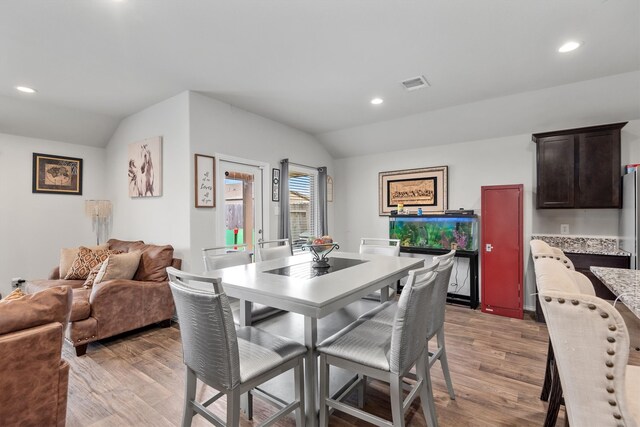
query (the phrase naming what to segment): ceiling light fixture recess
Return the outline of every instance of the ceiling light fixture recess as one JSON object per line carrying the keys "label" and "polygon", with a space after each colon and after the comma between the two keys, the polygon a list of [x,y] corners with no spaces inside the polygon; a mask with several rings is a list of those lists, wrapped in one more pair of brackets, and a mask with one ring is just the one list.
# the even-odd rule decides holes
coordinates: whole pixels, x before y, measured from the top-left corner
{"label": "ceiling light fixture recess", "polygon": [[561,53],[565,53],[570,52],[580,47],[582,43],[575,41],[568,41],[558,48],[558,52]]}
{"label": "ceiling light fixture recess", "polygon": [[411,91],[419,89],[430,86],[429,82],[427,80],[424,76],[421,75],[419,76],[407,79],[401,82],[402,86],[408,91]]}
{"label": "ceiling light fixture recess", "polygon": [[371,104],[375,105],[379,105],[383,103],[385,101],[382,98],[376,97],[370,100]]}
{"label": "ceiling light fixture recess", "polygon": [[37,92],[36,90],[30,87],[24,86],[16,86],[16,90],[17,90],[24,93],[32,94]]}

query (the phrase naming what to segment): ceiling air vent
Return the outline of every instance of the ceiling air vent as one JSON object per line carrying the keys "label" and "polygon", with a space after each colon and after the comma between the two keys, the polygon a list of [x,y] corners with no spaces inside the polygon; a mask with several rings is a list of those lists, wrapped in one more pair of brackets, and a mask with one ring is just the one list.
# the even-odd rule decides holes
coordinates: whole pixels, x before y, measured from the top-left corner
{"label": "ceiling air vent", "polygon": [[401,83],[406,90],[410,91],[420,89],[425,87],[430,86],[429,83],[424,76],[419,76],[413,78],[407,79],[401,82]]}

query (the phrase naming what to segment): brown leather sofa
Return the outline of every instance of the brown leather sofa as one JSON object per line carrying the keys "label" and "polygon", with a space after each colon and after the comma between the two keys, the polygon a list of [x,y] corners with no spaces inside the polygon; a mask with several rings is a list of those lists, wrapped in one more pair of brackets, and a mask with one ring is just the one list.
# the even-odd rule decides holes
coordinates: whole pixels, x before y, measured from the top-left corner
{"label": "brown leather sofa", "polygon": [[0,423],[3,427],[20,426],[65,426],[66,417],[69,365],[61,357],[61,351],[64,338],[64,329],[69,318],[72,293],[69,288],[53,288],[12,301],[0,301]]}
{"label": "brown leather sofa", "polygon": [[181,260],[173,258],[173,247],[169,245],[161,246],[146,244],[142,241],[125,241],[109,239],[109,249],[120,250],[126,252],[138,251],[142,253],[138,268],[132,280],[115,279],[102,282],[89,289],[83,289],[84,280],[68,280],[60,279],[58,266],[53,270],[48,280],[28,281],[23,288],[29,294],[53,287],[65,286],[73,289],[73,300],[69,324],[66,330],[66,339],[75,347],[77,356],[85,355],[88,343],[156,323],[168,326],[174,313],[174,305],[165,268],[170,266],[181,268]]}

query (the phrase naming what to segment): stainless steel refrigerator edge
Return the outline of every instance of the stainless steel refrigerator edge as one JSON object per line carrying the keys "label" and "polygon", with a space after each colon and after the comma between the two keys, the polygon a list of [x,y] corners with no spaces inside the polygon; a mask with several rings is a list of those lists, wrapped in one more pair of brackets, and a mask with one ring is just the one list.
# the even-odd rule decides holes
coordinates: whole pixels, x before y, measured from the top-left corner
{"label": "stainless steel refrigerator edge", "polygon": [[631,269],[639,269],[638,260],[638,243],[640,227],[640,214],[638,211],[638,201],[639,193],[637,172],[632,172],[622,176],[622,208],[620,212],[619,225],[619,248],[631,253],[630,266]]}

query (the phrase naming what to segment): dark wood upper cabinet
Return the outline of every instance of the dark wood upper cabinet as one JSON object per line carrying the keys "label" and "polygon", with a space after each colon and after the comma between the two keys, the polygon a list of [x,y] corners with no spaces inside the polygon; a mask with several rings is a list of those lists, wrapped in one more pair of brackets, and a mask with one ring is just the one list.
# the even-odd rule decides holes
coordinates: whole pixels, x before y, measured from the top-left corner
{"label": "dark wood upper cabinet", "polygon": [[533,134],[532,139],[537,145],[537,208],[621,208],[621,167],[620,130],[628,122]]}

